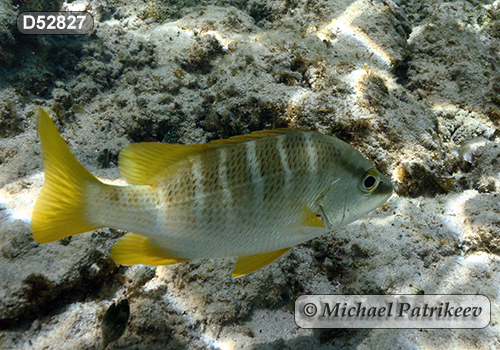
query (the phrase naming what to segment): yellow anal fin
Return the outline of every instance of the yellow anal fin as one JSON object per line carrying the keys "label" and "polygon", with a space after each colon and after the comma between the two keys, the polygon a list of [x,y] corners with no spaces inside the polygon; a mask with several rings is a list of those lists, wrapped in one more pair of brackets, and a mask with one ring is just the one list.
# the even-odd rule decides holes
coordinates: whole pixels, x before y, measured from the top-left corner
{"label": "yellow anal fin", "polygon": [[278,258],[288,252],[292,248],[286,248],[271,252],[241,257],[239,257],[232,272],[232,276],[236,278],[243,276],[247,274],[255,271],[265,266],[270,264]]}
{"label": "yellow anal fin", "polygon": [[112,259],[117,263],[123,265],[132,265],[136,264],[153,265],[168,265],[187,261],[190,259],[177,258],[169,255],[147,237],[145,236],[132,233],[128,233],[119,239],[113,246],[110,251]]}
{"label": "yellow anal fin", "polygon": [[320,227],[325,228],[325,226],[320,216],[313,213],[307,206],[303,205],[303,210],[301,218],[301,220],[306,226],[313,227]]}
{"label": "yellow anal fin", "polygon": [[100,182],[81,165],[71,152],[47,113],[40,107],[38,111],[37,123],[42,149],[45,172],[45,178],[41,192],[35,204],[31,220],[31,229],[34,234],[34,239],[41,244],[61,239],[65,237],[85,232],[100,228],[100,226],[90,222],[84,217],[85,208],[90,203],[86,203],[86,193],[89,186],[107,186]]}

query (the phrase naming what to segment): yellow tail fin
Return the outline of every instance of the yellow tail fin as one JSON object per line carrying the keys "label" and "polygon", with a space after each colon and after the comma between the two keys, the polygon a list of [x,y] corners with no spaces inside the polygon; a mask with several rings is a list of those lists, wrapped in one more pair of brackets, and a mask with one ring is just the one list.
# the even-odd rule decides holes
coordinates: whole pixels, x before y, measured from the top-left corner
{"label": "yellow tail fin", "polygon": [[55,241],[73,235],[93,230],[99,228],[92,225],[84,219],[85,201],[85,189],[92,184],[105,186],[85,169],[77,160],[71,152],[47,113],[40,107],[38,113],[38,127],[42,148],[45,172],[45,180],[40,194],[34,208],[31,221],[31,229],[37,242],[44,243]]}

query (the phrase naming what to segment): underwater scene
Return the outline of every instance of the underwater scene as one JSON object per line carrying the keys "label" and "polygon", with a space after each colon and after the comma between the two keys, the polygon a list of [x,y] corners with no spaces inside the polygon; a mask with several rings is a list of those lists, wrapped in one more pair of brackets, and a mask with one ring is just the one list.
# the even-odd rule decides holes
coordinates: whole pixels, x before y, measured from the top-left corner
{"label": "underwater scene", "polygon": [[[301,0],[89,0],[0,0],[0,349],[249,349],[253,350],[358,349],[500,349],[500,1]],[[399,294],[413,300],[429,300],[429,304],[392,303],[372,304]],[[432,298],[453,296],[460,301],[432,304]],[[485,321],[480,326],[472,320],[482,312]],[[366,310],[352,300],[366,300]],[[312,322],[313,316],[323,317],[322,324]]]}

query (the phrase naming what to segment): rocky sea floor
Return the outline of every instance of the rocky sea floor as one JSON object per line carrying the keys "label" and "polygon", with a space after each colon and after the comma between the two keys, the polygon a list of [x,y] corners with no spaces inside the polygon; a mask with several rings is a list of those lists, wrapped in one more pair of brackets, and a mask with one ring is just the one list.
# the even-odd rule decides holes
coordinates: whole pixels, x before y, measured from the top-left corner
{"label": "rocky sea floor", "polygon": [[[98,349],[104,346],[102,323],[112,330],[121,326],[119,317],[103,317],[111,305],[127,298],[131,313],[123,336],[108,345],[110,349],[430,349],[500,349],[500,172],[500,1],[266,0],[227,0],[77,1],[95,16],[95,29],[86,36],[26,36],[14,29],[16,15],[27,10],[60,10],[62,1],[0,0],[0,349]],[[230,277],[235,259],[211,259],[155,268],[143,266],[119,267],[110,259],[109,249],[123,233],[109,228],[47,244],[36,244],[30,231],[30,214],[43,182],[43,163],[35,124],[38,105],[47,109],[78,160],[102,180],[123,184],[117,168],[117,154],[127,144],[145,141],[191,144],[277,127],[303,127],[334,135],[351,144],[395,183],[395,195],[383,206],[343,229],[294,248],[289,254],[257,272],[238,279]],[[484,329],[301,329],[294,323],[293,302],[301,294],[484,294],[491,300],[491,323]]]}

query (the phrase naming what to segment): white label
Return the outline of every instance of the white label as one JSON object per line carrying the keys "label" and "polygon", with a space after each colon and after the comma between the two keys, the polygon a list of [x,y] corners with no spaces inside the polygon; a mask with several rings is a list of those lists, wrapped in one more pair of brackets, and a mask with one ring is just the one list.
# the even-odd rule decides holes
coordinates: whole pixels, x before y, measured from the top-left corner
{"label": "white label", "polygon": [[489,299],[483,295],[302,295],[295,300],[295,323],[302,328],[398,328],[402,329],[443,328],[485,328],[490,322],[491,305]]}

